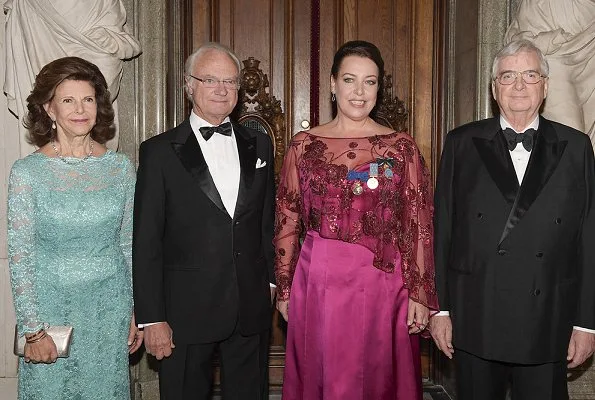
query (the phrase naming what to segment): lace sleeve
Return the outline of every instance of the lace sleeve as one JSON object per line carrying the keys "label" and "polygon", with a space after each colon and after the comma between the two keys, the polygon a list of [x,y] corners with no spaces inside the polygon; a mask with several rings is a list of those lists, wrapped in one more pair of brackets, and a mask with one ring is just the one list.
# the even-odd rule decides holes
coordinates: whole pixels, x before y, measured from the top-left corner
{"label": "lace sleeve", "polygon": [[134,195],[136,176],[135,170],[132,164],[125,155],[124,158],[123,169],[124,171],[122,184],[125,197],[124,211],[120,231],[120,245],[126,261],[128,269],[127,273],[130,278],[130,290],[132,290],[132,243],[133,221],[133,215]]}
{"label": "lace sleeve", "polygon": [[44,321],[41,321],[38,315],[38,305],[35,264],[35,228],[34,203],[32,183],[28,173],[22,161],[17,161],[13,167],[9,178],[7,223],[8,231],[8,261],[19,335],[36,332],[44,326]]}
{"label": "lace sleeve", "polygon": [[403,231],[399,238],[399,248],[402,259],[402,272],[405,285],[409,291],[410,298],[434,310],[439,310],[435,286],[435,277],[433,247],[433,199],[430,175],[423,158],[412,139],[401,139],[399,146],[405,159],[404,183],[400,186],[399,200],[402,204],[401,213],[401,226]]}
{"label": "lace sleeve", "polygon": [[275,273],[277,285],[277,295],[279,300],[288,300],[290,296],[291,285],[299,253],[299,242],[301,227],[301,197],[299,181],[297,149],[296,145],[291,145],[284,161],[280,176],[280,180],[276,198],[275,233],[274,239],[275,251]]}

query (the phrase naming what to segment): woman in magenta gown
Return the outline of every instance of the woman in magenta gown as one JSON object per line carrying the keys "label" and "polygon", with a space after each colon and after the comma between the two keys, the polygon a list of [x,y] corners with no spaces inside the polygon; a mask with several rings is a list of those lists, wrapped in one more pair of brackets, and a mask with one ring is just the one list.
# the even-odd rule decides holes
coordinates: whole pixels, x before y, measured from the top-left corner
{"label": "woman in magenta gown", "polygon": [[284,162],[278,190],[275,240],[278,293],[277,307],[288,323],[283,400],[421,400],[422,394],[419,347],[419,334],[424,331],[431,313],[438,309],[434,283],[432,211],[432,191],[429,173],[414,141],[407,133],[398,133],[375,122],[370,116],[382,87],[384,66],[379,50],[372,44],[361,40],[344,43],[335,55],[331,75],[332,100],[336,102],[337,116],[330,122],[293,136]]}

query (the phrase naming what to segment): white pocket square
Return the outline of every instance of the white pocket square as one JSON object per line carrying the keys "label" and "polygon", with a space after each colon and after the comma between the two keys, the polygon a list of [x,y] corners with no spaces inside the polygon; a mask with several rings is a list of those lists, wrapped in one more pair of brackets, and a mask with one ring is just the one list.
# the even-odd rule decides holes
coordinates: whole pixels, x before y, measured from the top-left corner
{"label": "white pocket square", "polygon": [[262,167],[266,166],[266,161],[263,161],[259,158],[258,157],[256,164],[256,169],[262,168]]}

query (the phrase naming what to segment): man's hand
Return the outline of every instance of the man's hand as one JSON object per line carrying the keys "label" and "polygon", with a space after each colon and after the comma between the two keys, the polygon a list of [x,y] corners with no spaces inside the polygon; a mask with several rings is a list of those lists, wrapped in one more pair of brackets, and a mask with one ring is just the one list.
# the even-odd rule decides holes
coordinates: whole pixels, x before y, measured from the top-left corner
{"label": "man's hand", "polygon": [[454,351],[452,343],[452,325],[451,320],[449,316],[434,316],[429,320],[430,327],[430,331],[431,335],[435,342],[438,348],[450,359],[452,359]]}
{"label": "man's hand", "polygon": [[174,333],[167,322],[160,322],[158,323],[149,325],[144,327],[144,340],[147,353],[154,355],[159,360],[160,360],[171,355],[172,350],[175,346],[172,337]]}
{"label": "man's hand", "polygon": [[275,304],[274,303],[274,301],[276,294],[276,287],[271,287],[270,289],[271,301],[271,305]]}
{"label": "man's hand", "polygon": [[281,314],[285,321],[288,321],[288,314],[289,304],[289,300],[284,300],[286,301],[281,300],[279,301],[277,301],[277,308],[278,310]]}
{"label": "man's hand", "polygon": [[143,341],[144,334],[143,330],[138,329],[135,322],[135,317],[133,312],[131,320],[129,331],[128,340],[127,345],[128,343],[129,354],[136,352],[140,347]]}
{"label": "man's hand", "polygon": [[429,310],[426,306],[411,299],[408,299],[408,308],[407,325],[409,329],[409,334],[413,334],[420,333],[425,329],[428,324],[429,316]]}
{"label": "man's hand", "polygon": [[588,358],[592,355],[595,349],[595,334],[574,329],[573,329],[569,344],[568,350],[567,361],[569,361],[568,368],[574,368],[580,365]]}

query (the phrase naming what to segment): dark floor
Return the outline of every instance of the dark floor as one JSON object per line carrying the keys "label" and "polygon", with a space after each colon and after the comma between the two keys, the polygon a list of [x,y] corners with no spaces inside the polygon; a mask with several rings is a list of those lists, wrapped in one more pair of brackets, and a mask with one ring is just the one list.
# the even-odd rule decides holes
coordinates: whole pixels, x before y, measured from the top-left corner
{"label": "dark floor", "polygon": [[[440,386],[436,386],[424,385],[424,395],[423,400],[451,400],[451,398]],[[269,396],[269,400],[281,400],[281,394],[272,394]],[[220,396],[215,396],[212,400],[220,400]]]}
{"label": "dark floor", "polygon": [[438,386],[425,386],[424,389],[424,400],[451,400],[451,397],[446,393],[442,387]]}

